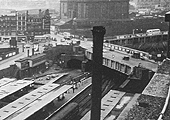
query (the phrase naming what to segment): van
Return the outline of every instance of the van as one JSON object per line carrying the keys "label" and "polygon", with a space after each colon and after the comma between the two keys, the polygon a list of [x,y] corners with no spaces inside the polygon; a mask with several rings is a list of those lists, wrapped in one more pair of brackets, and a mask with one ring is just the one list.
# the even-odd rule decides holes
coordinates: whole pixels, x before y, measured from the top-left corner
{"label": "van", "polygon": [[149,35],[157,35],[161,33],[160,29],[150,29],[146,31],[146,34]]}

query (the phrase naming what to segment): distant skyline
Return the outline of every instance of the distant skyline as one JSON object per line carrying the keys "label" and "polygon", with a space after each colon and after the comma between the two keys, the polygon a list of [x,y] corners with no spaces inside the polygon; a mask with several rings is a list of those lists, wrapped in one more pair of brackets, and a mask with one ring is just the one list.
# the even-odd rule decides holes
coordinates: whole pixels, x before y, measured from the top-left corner
{"label": "distant skyline", "polygon": [[54,9],[59,10],[59,4],[60,0],[0,0],[0,9],[13,9],[18,10],[33,9],[38,9],[42,8],[40,9],[45,9],[49,8],[50,9]]}

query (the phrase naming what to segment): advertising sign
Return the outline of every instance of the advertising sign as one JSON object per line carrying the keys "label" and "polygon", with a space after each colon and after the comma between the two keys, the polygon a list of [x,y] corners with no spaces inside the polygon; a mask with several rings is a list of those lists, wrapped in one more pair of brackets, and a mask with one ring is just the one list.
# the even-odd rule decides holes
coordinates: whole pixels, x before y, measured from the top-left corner
{"label": "advertising sign", "polygon": [[39,51],[39,43],[34,43],[33,46],[35,52]]}

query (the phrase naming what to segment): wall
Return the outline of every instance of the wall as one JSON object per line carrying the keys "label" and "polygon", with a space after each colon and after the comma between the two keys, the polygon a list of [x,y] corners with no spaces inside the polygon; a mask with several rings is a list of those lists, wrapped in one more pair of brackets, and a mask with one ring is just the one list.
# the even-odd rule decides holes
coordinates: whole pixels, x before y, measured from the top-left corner
{"label": "wall", "polygon": [[0,61],[6,59],[15,55],[18,54],[18,48],[0,48]]}
{"label": "wall", "polygon": [[11,66],[5,69],[1,70],[0,71],[0,78],[6,77],[13,78],[18,78],[18,76],[19,68],[15,65],[11,65]]}

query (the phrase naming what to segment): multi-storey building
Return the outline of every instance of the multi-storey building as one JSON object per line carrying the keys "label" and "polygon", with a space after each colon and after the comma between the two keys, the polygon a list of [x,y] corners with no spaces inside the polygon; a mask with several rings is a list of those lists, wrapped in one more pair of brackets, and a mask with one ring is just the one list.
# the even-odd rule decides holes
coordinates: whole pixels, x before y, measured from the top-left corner
{"label": "multi-storey building", "polygon": [[16,13],[17,17],[17,32],[18,40],[25,40],[26,38],[25,31],[27,31],[27,12],[26,11],[24,12],[18,12]]}
{"label": "multi-storey building", "polygon": [[17,21],[16,16],[16,14],[9,14],[7,15],[1,15],[0,18],[0,34],[1,40],[8,40],[12,37],[15,37],[16,35],[16,30],[17,32],[16,25]]}
{"label": "multi-storey building", "polygon": [[106,35],[112,35],[115,28],[113,27],[116,25],[117,25],[121,26],[123,21],[130,21],[129,16],[129,0],[60,0],[60,23],[56,23],[55,25],[58,31],[56,32],[63,32],[65,31],[70,32],[73,34],[82,35],[90,37],[92,37],[91,34],[90,29],[93,27],[91,26],[101,25],[105,27],[107,32]]}
{"label": "multi-storey building", "polygon": [[[44,11],[38,10],[37,11],[30,13],[32,12],[26,11],[17,11],[13,13],[6,15],[4,15],[0,16],[0,38],[1,36],[2,40],[4,39],[11,39],[11,37],[15,37],[19,40],[26,40],[32,38],[34,38],[34,36],[39,35],[50,34],[50,14],[48,9]],[[38,14],[37,12],[38,11]]]}
{"label": "multi-storey building", "polygon": [[50,34],[50,14],[48,9],[44,11],[39,10],[39,13],[37,14],[34,13],[32,14],[27,13],[27,27],[26,34],[31,37],[31,36],[42,35],[46,34]]}
{"label": "multi-storey building", "polygon": [[76,22],[81,25],[88,24],[93,24],[106,22],[114,20],[123,20],[128,19],[129,11],[129,0],[61,0],[60,3],[60,11],[61,19],[74,19],[74,22]]}

